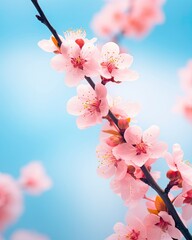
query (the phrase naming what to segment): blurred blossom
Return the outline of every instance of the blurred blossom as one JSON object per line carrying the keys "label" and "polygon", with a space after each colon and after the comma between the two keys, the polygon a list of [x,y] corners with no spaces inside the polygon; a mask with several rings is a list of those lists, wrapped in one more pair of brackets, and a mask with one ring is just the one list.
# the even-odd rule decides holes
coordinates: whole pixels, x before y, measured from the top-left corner
{"label": "blurred blossom", "polygon": [[19,230],[13,234],[11,238],[11,240],[48,240],[50,239],[46,236],[35,232],[24,230]]}
{"label": "blurred blossom", "polygon": [[181,86],[184,92],[184,96],[180,97],[179,97],[173,110],[176,112],[181,113],[188,121],[192,123],[192,60],[189,60],[186,66],[179,71],[179,75],[181,84]]}
{"label": "blurred blossom", "polygon": [[22,188],[30,194],[35,195],[41,194],[43,192],[49,190],[52,185],[52,182],[48,175],[47,175],[43,166],[40,162],[36,161],[30,163],[29,164],[21,169],[21,175],[19,179],[19,183],[21,187]]}
{"label": "blurred blossom", "polygon": [[164,19],[164,14],[162,10],[162,6],[164,2],[163,0],[131,0],[127,1],[121,0],[122,1],[116,0],[108,1],[101,11],[94,16],[92,24],[92,27],[97,35],[101,37],[108,38],[112,38],[121,34],[126,36],[135,38],[142,37],[149,33],[150,30],[157,24],[163,23]]}
{"label": "blurred blossom", "polygon": [[10,175],[4,174],[0,174],[0,230],[4,230],[7,226],[16,221],[19,216],[21,215],[23,206],[22,195],[22,194],[17,183]]}

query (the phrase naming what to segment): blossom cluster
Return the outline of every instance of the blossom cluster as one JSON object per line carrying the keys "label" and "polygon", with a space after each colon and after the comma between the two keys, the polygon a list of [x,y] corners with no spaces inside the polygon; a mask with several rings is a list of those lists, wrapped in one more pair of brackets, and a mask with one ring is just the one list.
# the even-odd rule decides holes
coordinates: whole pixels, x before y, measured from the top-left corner
{"label": "blossom cluster", "polygon": [[108,0],[105,5],[100,11],[100,12],[95,15],[92,22],[92,27],[96,34],[97,35],[104,38],[108,38],[112,39],[120,35],[127,37],[137,38],[145,36],[155,25],[163,23],[164,19],[164,15],[162,11],[162,6],[164,2],[163,0],[126,0],[128,1],[122,0]]}
{"label": "blossom cluster", "polygon": [[175,111],[176,111],[182,114],[188,121],[192,123],[192,60],[189,60],[186,66],[179,71],[181,86],[184,92],[184,96],[183,96],[179,98],[176,106],[175,107]]}
{"label": "blossom cluster", "polygon": [[[21,169],[20,175],[18,179],[14,179],[10,174],[0,173],[0,233],[4,233],[4,231],[20,217],[23,211],[24,207],[24,194],[25,192],[31,195],[39,195],[46,191],[50,189],[52,185],[52,181],[47,174],[42,164],[38,161],[33,161]],[[30,240],[30,239],[37,240],[45,240],[48,238],[18,237],[18,233],[11,238],[11,240],[23,240],[21,239]],[[21,234],[20,236],[25,236]],[[1,240],[1,234],[0,237]]]}
{"label": "blossom cluster", "polygon": [[[117,44],[113,42],[109,42],[105,44],[100,48],[96,46],[96,39],[87,39],[84,31],[78,30],[76,31],[68,31],[62,39],[61,47],[53,36],[48,40],[43,40],[39,42],[39,46],[45,51],[52,52],[56,54],[51,61],[52,67],[59,71],[65,71],[65,81],[68,86],[77,86],[77,95],[69,100],[67,104],[67,108],[68,112],[77,117],[77,126],[82,129],[95,125],[102,122],[102,120],[106,120],[105,124],[101,127],[100,143],[96,150],[100,164],[98,168],[98,174],[105,178],[111,178],[111,187],[114,192],[122,198],[126,205],[131,209],[141,204],[141,200],[145,200],[146,210],[141,217],[129,215],[124,226],[122,223],[117,223],[114,228],[115,233],[106,239],[111,240],[122,240],[126,239],[141,240],[181,239],[182,235],[178,229],[174,220],[163,200],[159,195],[153,196],[149,196],[148,192],[150,185],[142,169],[143,165],[156,182],[160,177],[160,172],[156,172],[152,171],[152,165],[158,160],[164,158],[168,165],[169,169],[167,173],[168,183],[164,193],[168,194],[172,189],[173,193],[170,196],[170,200],[176,207],[180,207],[182,212],[182,218],[188,221],[192,216],[192,185],[191,176],[192,168],[187,162],[183,160],[183,152],[179,144],[173,145],[173,152],[169,154],[167,144],[159,140],[160,130],[158,126],[154,125],[143,131],[135,122],[136,117],[139,111],[139,105],[135,103],[127,103],[119,98],[113,98],[108,95],[106,85],[107,83],[116,84],[128,80],[136,80],[138,74],[130,69],[133,59],[132,55],[125,53],[121,53]],[[89,84],[81,84],[85,76]],[[91,77],[93,77],[96,83],[92,81]],[[176,190],[180,190],[178,195]]]}

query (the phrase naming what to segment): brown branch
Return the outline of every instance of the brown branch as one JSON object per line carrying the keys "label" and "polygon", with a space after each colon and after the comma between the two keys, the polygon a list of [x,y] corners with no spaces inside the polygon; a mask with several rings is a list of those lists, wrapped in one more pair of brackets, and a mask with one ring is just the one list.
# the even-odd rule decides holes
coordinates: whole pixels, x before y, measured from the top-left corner
{"label": "brown branch", "polygon": [[[186,240],[192,240],[192,237],[188,230],[183,223],[175,209],[166,192],[160,188],[160,187],[155,181],[145,166],[144,164],[141,168],[146,178],[147,179],[143,181],[152,187],[159,195],[162,198],[168,209],[169,214],[172,216],[175,222],[176,227],[181,231]],[[36,15],[37,19],[47,26],[48,28],[56,39],[59,47],[61,46],[62,42],[59,36],[56,31],[51,25],[47,19],[44,13],[38,3],[37,0],[31,0],[33,4],[37,10],[39,14],[40,15]],[[118,120],[111,111],[109,111],[108,115],[117,126],[118,128]],[[92,88],[95,89],[95,84],[90,77],[85,76],[85,78]]]}

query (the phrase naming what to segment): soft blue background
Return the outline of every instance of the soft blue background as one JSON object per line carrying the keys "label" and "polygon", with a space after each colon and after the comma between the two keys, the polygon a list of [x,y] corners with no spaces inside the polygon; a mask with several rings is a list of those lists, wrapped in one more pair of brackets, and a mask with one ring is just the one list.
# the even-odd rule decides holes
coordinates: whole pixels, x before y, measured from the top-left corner
{"label": "soft blue background", "polygon": [[[54,188],[38,198],[25,196],[25,212],[17,223],[6,232],[8,237],[15,229],[22,228],[34,230],[47,234],[53,240],[102,240],[112,232],[113,225],[119,221],[123,221],[126,211],[121,200],[110,189],[108,181],[99,178],[95,172],[98,164],[95,155],[95,147],[98,143],[98,138],[100,126],[81,131],[77,129],[74,117],[67,114],[65,105],[68,99],[75,94],[75,89],[68,88],[64,85],[63,74],[59,74],[51,69],[49,65],[51,55],[40,50],[37,45],[38,40],[51,37],[49,31],[34,18],[36,11],[30,1],[11,1],[1,0],[0,26],[1,32],[0,57],[0,111],[1,115],[0,120],[0,170],[18,177],[20,168],[32,160],[41,160],[54,182]],[[192,57],[192,0],[186,0],[182,1],[168,0],[164,7],[166,18],[165,24],[155,28],[148,37],[142,40],[129,40],[124,41],[134,58],[134,68],[140,73],[141,77],[137,82],[123,84],[118,86],[114,85],[109,89],[112,94],[124,96],[128,100],[139,101],[142,105],[142,110],[139,116],[139,125],[146,128],[153,124],[158,124],[161,129],[161,139],[169,143],[170,149],[172,144],[177,142],[181,144],[185,152],[186,159],[192,159],[192,126],[181,116],[173,114],[171,110],[178,95],[182,94],[177,73],[179,68],[185,66],[188,59]],[[100,9],[103,4],[102,0],[93,1],[83,0],[79,1],[73,0],[41,0],[40,2],[50,20],[60,34],[67,29],[81,27],[87,30],[89,38],[94,36],[90,29],[89,23],[94,13]],[[164,169],[165,165],[163,160],[158,163],[157,168]]]}

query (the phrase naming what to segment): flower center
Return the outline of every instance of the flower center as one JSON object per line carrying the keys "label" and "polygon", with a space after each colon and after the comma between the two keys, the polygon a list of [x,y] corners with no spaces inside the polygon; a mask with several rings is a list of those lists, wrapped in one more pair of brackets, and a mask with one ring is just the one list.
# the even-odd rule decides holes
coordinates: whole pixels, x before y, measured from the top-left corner
{"label": "flower center", "polygon": [[160,222],[155,224],[157,226],[161,228],[163,232],[166,232],[168,230],[168,226],[172,225],[171,224],[167,222],[164,221],[163,218],[160,217]]}
{"label": "flower center", "polygon": [[99,100],[96,98],[95,97],[94,101],[92,101],[88,100],[83,103],[84,109],[87,109],[91,114],[95,112],[100,112],[100,108],[101,100]]}
{"label": "flower center", "polygon": [[127,236],[126,234],[126,239],[133,240],[138,240],[140,233],[140,231],[135,231],[133,228],[132,230]]}
{"label": "flower center", "polygon": [[101,66],[107,68],[110,74],[111,73],[112,73],[113,70],[118,68],[116,66],[115,64],[116,60],[111,58],[108,62],[103,62],[102,61]]}
{"label": "flower center", "polygon": [[71,58],[71,63],[73,64],[74,68],[78,68],[82,70],[83,70],[83,65],[88,61],[84,59],[79,56],[76,58]]}
{"label": "flower center", "polygon": [[136,154],[139,155],[143,153],[146,154],[147,152],[147,144],[146,144],[143,142],[137,144],[133,144],[133,147],[137,148],[136,149]]}

